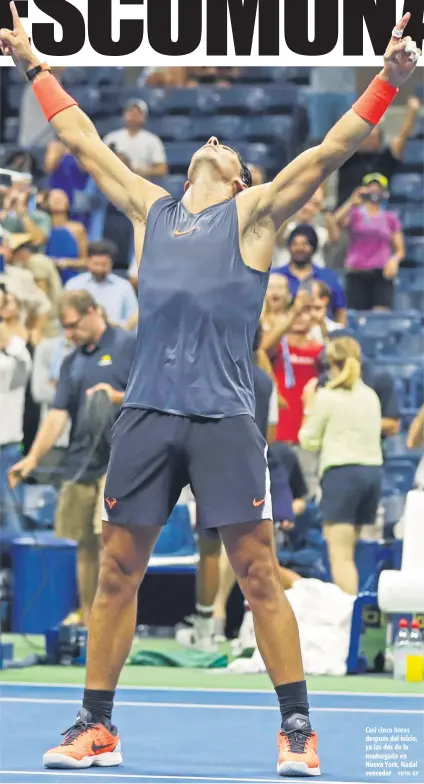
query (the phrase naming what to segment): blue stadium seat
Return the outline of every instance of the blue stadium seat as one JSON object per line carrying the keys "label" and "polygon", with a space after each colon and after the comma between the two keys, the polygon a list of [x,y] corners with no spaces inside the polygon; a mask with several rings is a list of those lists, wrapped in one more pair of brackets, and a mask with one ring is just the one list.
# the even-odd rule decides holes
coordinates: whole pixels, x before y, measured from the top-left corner
{"label": "blue stadium seat", "polygon": [[[90,117],[97,114],[102,106],[100,91],[97,88],[79,85],[74,87],[72,93],[74,98],[78,103],[82,110],[88,113]],[[113,108],[110,102],[104,103],[103,104],[104,113],[108,112],[113,113]]]}
{"label": "blue stadium seat", "polygon": [[62,75],[61,79],[63,86],[67,88],[74,87],[78,85],[83,85],[88,83],[89,77],[89,72],[93,69],[74,66],[75,67],[66,68]]}
{"label": "blue stadium seat", "polygon": [[15,114],[19,112],[21,104],[22,96],[25,88],[25,84],[11,84],[6,90],[6,101],[9,111]]}
{"label": "blue stadium seat", "polygon": [[102,138],[109,133],[122,128],[123,126],[123,122],[121,114],[110,117],[100,118],[96,119],[95,123],[97,130],[99,134]]}
{"label": "blue stadium seat", "polygon": [[412,290],[403,290],[400,288],[396,287],[395,292],[395,298],[394,300],[396,309],[416,309],[424,312],[424,282],[420,289]]}
{"label": "blue stadium seat", "polygon": [[141,99],[145,101],[149,108],[150,115],[161,115],[165,113],[165,101],[166,95],[165,90],[158,88],[144,88],[134,87],[121,90],[121,106],[123,107],[129,101],[133,99]]}
{"label": "blue stadium seat", "polygon": [[276,114],[292,114],[298,102],[298,90],[296,86],[291,84],[287,84],[282,86],[273,85],[264,87],[264,107],[267,113]]}
{"label": "blue stadium seat", "polygon": [[167,558],[187,556],[193,556],[196,552],[196,546],[187,505],[177,505],[170,517],[167,524],[162,530],[154,550],[153,556],[159,556],[163,558]]}
{"label": "blue stadium seat", "polygon": [[90,84],[96,87],[103,85],[113,85],[117,87],[122,87],[125,83],[125,68],[116,66],[110,67],[103,66],[101,67],[87,68],[88,77]]}
{"label": "blue stadium seat", "polygon": [[228,114],[235,113],[239,115],[257,114],[263,111],[266,105],[264,86],[258,86],[248,87],[244,85],[236,88],[213,88],[210,90],[200,90],[195,92],[198,94],[198,109],[203,113],[212,112],[218,114]]}
{"label": "blue stadium seat", "polygon": [[406,245],[406,257],[409,262],[413,262],[416,264],[424,265],[424,235],[419,237],[411,237],[407,238]]}
{"label": "blue stadium seat", "polygon": [[221,140],[230,143],[234,143],[240,139],[245,137],[245,119],[234,115],[214,115],[207,117],[200,117],[192,118],[190,122],[191,130],[191,139],[197,139],[205,143],[212,134],[217,136]]}
{"label": "blue stadium seat", "polygon": [[423,138],[424,136],[424,116],[421,115],[416,118],[412,136],[413,135],[416,138]]}
{"label": "blue stadium seat", "polygon": [[187,179],[186,175],[170,175],[160,178],[155,178],[154,182],[162,187],[169,192],[171,196],[178,200],[182,198],[184,191],[184,186]]}
{"label": "blue stadium seat", "polygon": [[164,141],[170,140],[175,141],[184,141],[192,139],[192,119],[185,116],[166,116],[150,118],[146,129],[156,134]]}
{"label": "blue stadium seat", "polygon": [[163,101],[163,112],[167,114],[181,114],[185,113],[192,114],[196,113],[198,89],[182,88],[173,88],[166,92]]}
{"label": "blue stadium seat", "polygon": [[390,495],[396,492],[407,494],[412,487],[416,469],[414,461],[403,458],[394,458],[386,461],[384,465],[383,488],[384,495]]}
{"label": "blue stadium seat", "polygon": [[4,130],[4,140],[7,142],[13,143],[17,142],[19,132],[19,128],[20,124],[19,117],[8,117],[5,119]]}
{"label": "blue stadium seat", "polygon": [[406,444],[407,434],[406,432],[402,432],[397,435],[386,438],[384,444],[385,465],[393,459],[399,460],[400,458],[406,461],[413,461],[416,466],[422,455],[422,450],[409,450]]}
{"label": "blue stadium seat", "polygon": [[272,165],[274,158],[270,147],[264,144],[257,143],[257,144],[241,141],[237,146],[238,151],[244,160],[253,164],[263,167],[265,169]]}
{"label": "blue stadium seat", "polygon": [[419,206],[407,205],[402,212],[401,220],[403,229],[405,233],[423,233],[424,229],[423,216],[423,207]]}
{"label": "blue stadium seat", "polygon": [[379,334],[375,335],[367,330],[359,330],[356,336],[359,341],[363,352],[367,357],[372,358],[394,353],[396,349],[396,339],[394,335],[389,334],[383,335]]}
{"label": "blue stadium seat", "polygon": [[294,132],[294,122],[292,117],[284,115],[266,115],[261,117],[257,117],[247,118],[245,122],[244,134],[245,138],[254,141],[260,141],[267,142],[272,141],[291,140]]}
{"label": "blue stadium seat", "polygon": [[417,361],[392,358],[381,358],[375,362],[374,367],[377,371],[384,371],[390,373],[394,379],[396,392],[401,411],[409,412],[417,410],[424,403],[424,391],[423,387],[424,377],[424,365],[422,360]]}
{"label": "blue stadium seat", "polygon": [[393,539],[393,527],[399,522],[403,515],[406,501],[406,494],[399,493],[395,493],[390,495],[383,495],[381,501],[383,509],[384,529],[383,539]]}
{"label": "blue stadium seat", "polygon": [[357,321],[358,329],[363,332],[367,332],[375,336],[384,337],[388,334],[401,335],[406,332],[409,333],[420,332],[422,317],[419,311],[389,312],[379,312],[367,311],[365,312],[357,312]]}
{"label": "blue stadium seat", "polygon": [[409,167],[412,166],[416,168],[423,167],[424,165],[424,146],[421,139],[410,139],[407,143],[404,154],[403,163]]}
{"label": "blue stadium seat", "polygon": [[424,187],[424,177],[417,173],[402,173],[394,175],[391,181],[391,193],[393,197],[403,201],[410,201],[419,202],[423,201]]}
{"label": "blue stadium seat", "polygon": [[398,357],[415,357],[417,358],[424,357],[424,333],[422,330],[417,333],[407,334],[400,337],[396,345],[394,352]]}
{"label": "blue stadium seat", "polygon": [[285,80],[285,73],[287,69],[282,69],[281,67],[265,66],[251,66],[246,68],[242,69],[238,81],[240,83],[247,83],[251,84],[256,83],[268,83],[277,81]]}
{"label": "blue stadium seat", "polygon": [[168,164],[173,173],[186,172],[187,169],[192,156],[199,146],[197,142],[189,141],[187,142],[169,142],[165,145],[166,149]]}

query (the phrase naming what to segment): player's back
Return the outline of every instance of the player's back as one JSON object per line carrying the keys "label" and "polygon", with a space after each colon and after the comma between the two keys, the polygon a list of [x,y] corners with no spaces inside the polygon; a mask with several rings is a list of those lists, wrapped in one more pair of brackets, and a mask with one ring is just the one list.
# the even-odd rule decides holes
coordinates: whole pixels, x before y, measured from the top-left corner
{"label": "player's back", "polygon": [[124,406],[150,408],[177,414],[210,417],[221,417],[255,413],[251,354],[253,341],[261,311],[269,274],[255,271],[244,264],[240,251],[236,203],[234,199],[214,205],[195,215],[169,196],[158,200],[149,212],[139,277],[139,301],[140,317],[136,352]]}

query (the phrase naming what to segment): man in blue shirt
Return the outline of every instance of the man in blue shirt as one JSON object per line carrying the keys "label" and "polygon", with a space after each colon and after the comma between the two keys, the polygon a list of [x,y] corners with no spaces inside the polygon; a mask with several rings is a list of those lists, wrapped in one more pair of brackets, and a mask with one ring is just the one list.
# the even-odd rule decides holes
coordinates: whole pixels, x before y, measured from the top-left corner
{"label": "man in blue shirt", "polygon": [[107,240],[89,243],[87,264],[88,270],[68,280],[64,288],[69,291],[84,290],[89,292],[94,298],[98,305],[102,306],[110,323],[126,327],[130,319],[132,324],[138,314],[138,303],[133,287],[127,279],[112,273],[113,261],[116,249],[112,243]]}
{"label": "man in blue shirt", "polygon": [[282,274],[287,278],[291,294],[295,297],[301,285],[303,286],[313,280],[324,281],[331,290],[330,315],[335,321],[346,324],[346,302],[343,287],[334,271],[314,265],[312,259],[318,245],[318,239],[315,229],[309,224],[299,224],[291,233],[288,238],[287,244],[290,254],[290,264],[273,269],[274,273]]}

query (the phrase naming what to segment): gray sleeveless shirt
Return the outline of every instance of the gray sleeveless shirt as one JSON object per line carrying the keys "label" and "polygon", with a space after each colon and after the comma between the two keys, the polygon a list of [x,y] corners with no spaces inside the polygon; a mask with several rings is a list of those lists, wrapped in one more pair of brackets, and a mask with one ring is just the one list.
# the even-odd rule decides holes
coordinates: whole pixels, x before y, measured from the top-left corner
{"label": "gray sleeveless shirt", "polygon": [[139,273],[139,323],[136,351],[123,406],[152,409],[179,415],[218,418],[244,414],[255,415],[252,363],[252,345],[261,311],[269,275],[249,268],[244,263],[240,253],[237,210],[235,199],[214,205],[195,215],[171,197],[162,197],[152,207],[148,215],[142,260]]}

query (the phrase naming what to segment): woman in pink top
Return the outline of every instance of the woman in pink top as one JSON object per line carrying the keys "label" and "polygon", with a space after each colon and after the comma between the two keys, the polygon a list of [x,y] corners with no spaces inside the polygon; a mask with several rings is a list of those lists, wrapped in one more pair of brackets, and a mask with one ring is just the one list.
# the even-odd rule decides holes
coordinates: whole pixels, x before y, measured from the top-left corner
{"label": "woman in pink top", "polygon": [[399,265],[404,257],[404,239],[398,215],[384,207],[388,197],[388,181],[386,177],[377,173],[364,176],[362,187],[355,191],[352,196],[338,211],[335,216],[337,223],[349,231],[349,245],[345,265],[347,269],[346,284],[346,292],[347,308],[359,310],[382,310],[391,309],[393,304],[393,282],[398,273]]}

